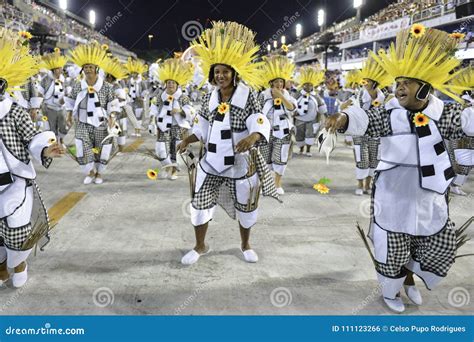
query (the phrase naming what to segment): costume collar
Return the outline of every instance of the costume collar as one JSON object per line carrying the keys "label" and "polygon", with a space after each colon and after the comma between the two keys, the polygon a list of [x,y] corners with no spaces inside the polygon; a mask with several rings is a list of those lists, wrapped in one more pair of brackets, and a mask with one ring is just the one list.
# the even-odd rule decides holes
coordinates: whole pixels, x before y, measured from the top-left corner
{"label": "costume collar", "polygon": [[[433,95],[430,95],[428,102],[428,106],[421,112],[426,115],[433,120],[438,121],[442,114],[443,113],[444,105],[443,101],[442,101]],[[394,109],[405,109],[399,103],[395,97],[386,103],[385,107],[387,110]]]}
{"label": "costume collar", "polygon": [[162,101],[166,101],[168,98],[168,96],[172,96],[173,98],[173,100],[178,100],[180,98],[182,94],[182,91],[179,86],[176,91],[171,95],[169,95],[166,91],[166,90],[162,92],[161,97]]}
{"label": "costume collar", "polygon": [[[103,81],[102,77],[98,76],[97,80],[93,87],[95,91],[96,92],[98,93],[101,89],[103,85]],[[81,80],[81,88],[82,90],[86,90],[88,89],[88,85],[85,79]]]}
{"label": "costume collar", "polygon": [[[244,109],[246,105],[248,97],[250,93],[250,88],[245,85],[241,82],[239,82],[232,96],[231,101],[231,105]],[[212,92],[209,102],[209,111],[211,112],[215,110],[219,105],[219,96],[218,91],[220,90],[216,87]]]}

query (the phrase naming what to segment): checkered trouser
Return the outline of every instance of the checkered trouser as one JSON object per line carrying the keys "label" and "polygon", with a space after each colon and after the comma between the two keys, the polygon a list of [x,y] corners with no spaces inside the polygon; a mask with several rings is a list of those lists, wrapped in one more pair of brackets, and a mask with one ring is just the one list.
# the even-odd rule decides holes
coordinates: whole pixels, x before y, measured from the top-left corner
{"label": "checkered trouser", "polygon": [[162,132],[158,127],[157,132],[157,142],[163,142],[165,143],[167,155],[171,155],[170,156],[171,161],[176,162],[176,144],[183,139],[183,133],[181,127],[178,125],[173,125],[168,131]]}
{"label": "checkered trouser", "polygon": [[353,136],[353,146],[360,146],[360,161],[357,161],[356,157],[355,156],[355,150],[354,153],[354,157],[356,161],[356,167],[360,169],[368,169],[369,167],[369,141],[367,137],[363,136]]}
{"label": "checkered trouser", "polygon": [[295,137],[297,142],[302,142],[306,139],[314,138],[317,136],[314,132],[313,126],[316,122],[316,120],[308,121],[307,122],[303,121],[296,120],[295,126],[296,128],[296,135]]}
{"label": "checkered trouser", "polygon": [[286,165],[288,162],[282,162],[281,157],[281,151],[284,144],[291,144],[291,135],[287,135],[282,139],[277,138],[272,135],[271,134],[269,144],[263,144],[259,147],[260,151],[266,162],[268,164]]}
{"label": "checkered trouser", "polygon": [[24,242],[30,234],[32,228],[31,223],[21,227],[16,228],[12,228],[8,227],[6,219],[0,219],[0,246],[5,246],[12,250],[21,250]]}
{"label": "checkered trouser", "polygon": [[83,141],[83,157],[78,157],[77,160],[80,165],[87,165],[87,164],[95,161],[96,162],[106,163],[106,161],[100,161],[100,153],[95,155],[92,151],[92,148],[96,148],[101,149],[104,144],[110,144],[113,142],[113,138],[110,138],[102,144],[101,143],[104,138],[108,135],[107,128],[106,126],[102,126],[99,128],[93,126],[82,122],[78,122],[76,128],[75,138]]}
{"label": "checkered trouser", "polygon": [[368,147],[369,167],[369,168],[373,169],[377,168],[379,160],[378,159],[378,151],[380,143],[380,139],[368,138],[367,141]]}
{"label": "checkered trouser", "polygon": [[404,272],[404,267],[409,261],[410,257],[419,263],[422,270],[435,274],[441,277],[445,277],[448,271],[454,262],[456,251],[456,237],[454,229],[454,223],[449,220],[446,225],[439,233],[431,236],[413,236],[402,233],[387,232],[388,245],[387,250],[387,263],[381,263],[376,260],[376,268],[377,272],[385,276],[393,278],[400,278]]}
{"label": "checkered trouser", "polygon": [[235,219],[235,211],[231,209],[234,208],[242,212],[250,212],[254,210],[247,210],[246,205],[238,203],[236,193],[236,183],[237,179],[228,178],[210,174],[207,174],[199,191],[194,194],[194,198],[192,200],[192,207],[199,210],[209,209],[214,207],[218,202],[228,214]]}

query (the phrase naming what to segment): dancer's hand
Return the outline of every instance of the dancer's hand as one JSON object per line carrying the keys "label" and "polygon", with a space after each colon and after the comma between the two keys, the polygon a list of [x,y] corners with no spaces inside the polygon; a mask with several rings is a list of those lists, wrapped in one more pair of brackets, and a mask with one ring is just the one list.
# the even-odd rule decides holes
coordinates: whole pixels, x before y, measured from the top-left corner
{"label": "dancer's hand", "polygon": [[247,151],[255,145],[256,143],[261,137],[260,133],[256,132],[254,133],[253,133],[247,137],[239,141],[239,142],[236,146],[236,152],[238,153],[242,153]]}
{"label": "dancer's hand", "polygon": [[326,119],[325,128],[329,131],[327,132],[333,133],[337,130],[342,129],[347,125],[348,119],[346,114],[342,114],[338,113],[337,114],[331,115]]}
{"label": "dancer's hand", "polygon": [[62,156],[65,152],[65,151],[61,145],[57,142],[55,142],[55,143],[45,148],[43,153],[45,157],[52,158],[58,157]]}
{"label": "dancer's hand", "polygon": [[177,145],[177,150],[179,154],[180,152],[180,154],[185,152],[189,144],[189,143],[186,138]]}
{"label": "dancer's hand", "polygon": [[72,112],[69,111],[67,114],[66,124],[70,129],[73,125],[73,123]]}

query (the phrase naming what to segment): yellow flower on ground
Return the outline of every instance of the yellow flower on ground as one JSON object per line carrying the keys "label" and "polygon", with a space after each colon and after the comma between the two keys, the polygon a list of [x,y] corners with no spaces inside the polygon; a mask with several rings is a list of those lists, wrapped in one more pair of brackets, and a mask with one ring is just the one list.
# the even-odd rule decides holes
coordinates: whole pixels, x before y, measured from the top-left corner
{"label": "yellow flower on ground", "polygon": [[275,98],[274,101],[274,105],[281,105],[282,101],[281,98]]}
{"label": "yellow flower on ground", "polygon": [[263,116],[262,118],[261,116],[257,118],[257,123],[261,125],[265,122],[264,121]]}
{"label": "yellow flower on ground", "polygon": [[100,153],[100,149],[98,148],[92,148],[92,152],[95,154],[99,154]]}
{"label": "yellow flower on ground", "polygon": [[24,39],[29,40],[33,37],[31,33],[27,31],[19,31],[18,35]]}
{"label": "yellow flower on ground", "polygon": [[465,34],[458,32],[454,32],[449,35],[452,38],[461,40],[464,39],[465,35]]}
{"label": "yellow flower on ground", "polygon": [[319,193],[324,194],[328,194],[330,190],[326,185],[318,183],[317,183],[313,185],[313,189],[317,190]]}
{"label": "yellow flower on ground", "polygon": [[373,101],[372,102],[372,106],[377,107],[379,107],[381,104],[379,101],[375,100]]}
{"label": "yellow flower on ground", "polygon": [[289,50],[287,45],[283,44],[281,47],[282,51],[287,52],[289,51],[287,50]]}
{"label": "yellow flower on ground", "polygon": [[410,33],[416,38],[418,38],[424,35],[426,31],[426,27],[424,25],[420,24],[413,24],[410,30]]}
{"label": "yellow flower on ground", "polygon": [[222,102],[218,107],[218,113],[221,114],[226,114],[224,113],[228,112],[229,108],[230,108],[228,103],[224,102]]}
{"label": "yellow flower on ground", "polygon": [[92,86],[88,86],[87,91],[88,89],[88,93],[94,93],[95,91],[93,87]]}
{"label": "yellow flower on ground", "polygon": [[158,175],[158,170],[148,169],[147,172],[147,177],[151,180],[156,180]]}
{"label": "yellow flower on ground", "polygon": [[416,127],[427,126],[430,120],[429,117],[422,113],[417,113],[414,117],[413,121]]}
{"label": "yellow flower on ground", "polygon": [[42,121],[45,122],[46,122],[48,121],[48,117],[43,115],[42,117]]}

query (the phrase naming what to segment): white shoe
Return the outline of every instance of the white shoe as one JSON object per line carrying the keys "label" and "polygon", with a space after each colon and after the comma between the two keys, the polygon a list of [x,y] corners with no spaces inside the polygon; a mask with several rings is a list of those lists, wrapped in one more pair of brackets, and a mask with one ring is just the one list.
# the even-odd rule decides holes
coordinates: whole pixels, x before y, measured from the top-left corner
{"label": "white shoe", "polygon": [[418,305],[422,305],[422,297],[420,292],[415,285],[404,285],[405,292],[408,297],[414,304]]}
{"label": "white shoe", "polygon": [[307,157],[312,157],[312,153],[310,152],[306,152],[305,155]]}
{"label": "white shoe", "polygon": [[178,178],[179,177],[175,174],[171,174],[169,178],[171,180],[177,180]]}
{"label": "white shoe", "polygon": [[284,195],[285,193],[284,189],[280,187],[275,189],[277,190],[276,191],[278,195]]}
{"label": "white shoe", "polygon": [[363,189],[359,188],[355,190],[355,195],[360,196],[362,196],[364,192]]}
{"label": "white shoe", "polygon": [[249,263],[254,263],[258,262],[258,256],[255,251],[251,249],[243,251],[241,248],[244,258],[244,260]]}
{"label": "white shoe", "polygon": [[383,299],[384,301],[391,310],[397,313],[401,313],[405,311],[405,307],[402,301],[400,296],[398,296],[394,299],[390,299],[383,297]]}
{"label": "white shoe", "polygon": [[136,136],[137,137],[141,137],[142,136],[141,133],[137,133]]}
{"label": "white shoe", "polygon": [[103,178],[101,177],[97,177],[94,179],[94,183],[97,184],[102,184],[103,182]]}
{"label": "white shoe", "polygon": [[457,195],[461,196],[465,196],[468,194],[462,190],[461,187],[457,186],[451,186],[451,192]]}
{"label": "white shoe", "polygon": [[27,268],[28,266],[26,264],[24,271],[17,273],[13,273],[12,278],[12,284],[15,288],[19,288],[23,286],[27,281],[28,278],[27,273]]}
{"label": "white shoe", "polygon": [[90,176],[86,176],[83,182],[84,185],[88,185],[92,183],[93,182],[95,178]]}
{"label": "white shoe", "polygon": [[210,252],[210,248],[208,248],[207,251],[201,254],[200,254],[196,251],[193,249],[191,250],[182,257],[181,262],[184,265],[191,265],[197,262],[202,255],[205,255],[209,253]]}

